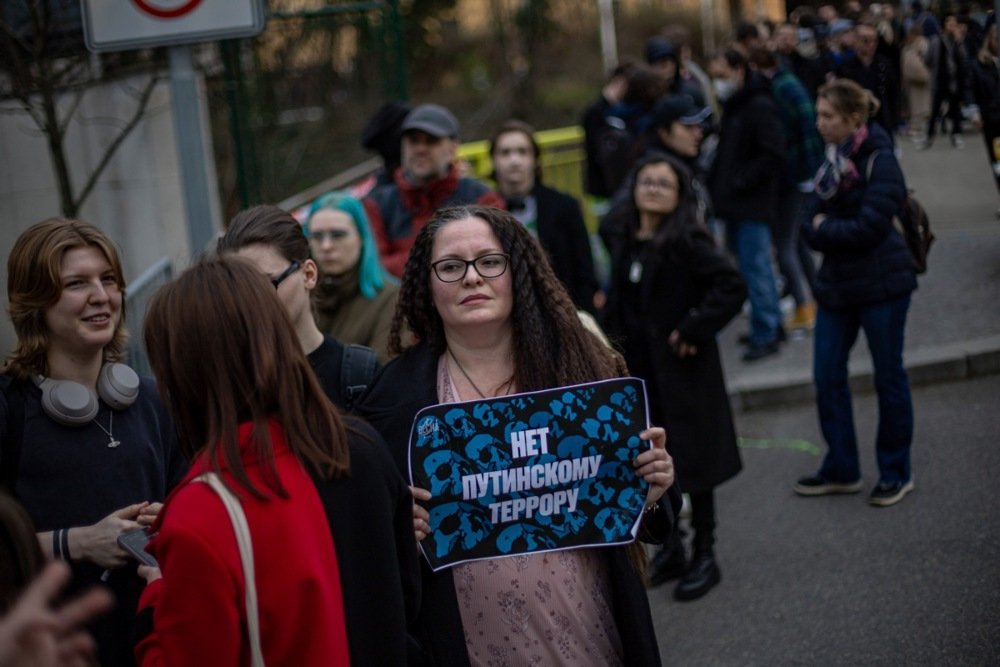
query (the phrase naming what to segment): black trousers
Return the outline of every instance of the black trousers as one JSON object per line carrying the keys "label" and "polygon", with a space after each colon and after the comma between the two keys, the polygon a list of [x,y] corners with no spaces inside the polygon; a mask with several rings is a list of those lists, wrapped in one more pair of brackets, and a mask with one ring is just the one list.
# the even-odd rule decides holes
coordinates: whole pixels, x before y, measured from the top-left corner
{"label": "black trousers", "polygon": [[694,532],[692,545],[694,554],[712,552],[715,540],[714,536],[716,524],[715,503],[713,489],[702,492],[690,494],[691,508],[691,526]]}
{"label": "black trousers", "polygon": [[935,136],[937,123],[941,118],[941,106],[946,100],[948,104],[947,118],[952,121],[951,135],[955,136],[961,133],[962,111],[962,100],[958,92],[950,92],[946,87],[943,91],[941,85],[934,93],[927,133],[928,142]]}

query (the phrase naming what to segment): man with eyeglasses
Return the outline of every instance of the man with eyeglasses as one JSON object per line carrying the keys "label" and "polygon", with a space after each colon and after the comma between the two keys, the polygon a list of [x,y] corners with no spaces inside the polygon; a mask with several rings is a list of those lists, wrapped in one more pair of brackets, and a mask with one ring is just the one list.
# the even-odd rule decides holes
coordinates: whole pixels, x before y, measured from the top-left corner
{"label": "man with eyeglasses", "polygon": [[878,43],[877,27],[873,23],[864,22],[857,25],[855,29],[856,37],[854,55],[835,69],[837,77],[850,79],[872,92],[880,103],[880,110],[872,119],[880,124],[893,141],[895,130],[901,119],[901,87],[895,69],[886,57],[877,53]]}
{"label": "man with eyeglasses", "polygon": [[454,164],[458,146],[459,125],[453,114],[444,107],[434,104],[424,104],[413,109],[402,123],[402,163],[393,176],[393,183],[376,187],[363,202],[377,242],[382,264],[393,275],[400,277],[416,234],[439,208],[468,204],[476,204],[504,208],[503,200],[485,185],[473,179],[460,177]]}

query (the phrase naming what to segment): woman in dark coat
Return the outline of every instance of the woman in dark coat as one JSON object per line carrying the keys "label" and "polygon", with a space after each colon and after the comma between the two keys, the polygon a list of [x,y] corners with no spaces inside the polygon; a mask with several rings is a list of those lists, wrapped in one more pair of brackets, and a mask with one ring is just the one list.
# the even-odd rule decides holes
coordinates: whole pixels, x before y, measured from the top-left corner
{"label": "woman in dark coat", "polygon": [[[409,472],[408,443],[415,414],[425,406],[570,385],[621,376],[626,371],[622,359],[583,327],[572,301],[526,228],[505,211],[483,207],[442,208],[418,234],[406,264],[391,336],[391,350],[401,353],[381,370],[358,409],[384,437],[400,470]],[[503,664],[586,665],[660,665],[659,652],[641,574],[642,547],[635,543],[604,548],[583,548],[467,562],[434,573],[423,563],[420,611],[414,627],[431,664],[453,667],[487,664],[492,656],[504,656]],[[672,528],[675,507],[664,494],[673,484],[673,467],[664,448],[666,434],[658,427],[640,433],[654,445],[635,458],[635,472],[650,484],[639,535],[642,540],[663,542]],[[414,529],[421,540],[430,528],[427,509],[418,505],[414,515]],[[404,349],[400,335],[405,325],[419,342]],[[417,501],[430,499],[430,491],[414,488]]]}
{"label": "woman in dark coat", "polygon": [[794,492],[806,496],[859,492],[863,488],[848,376],[848,358],[860,329],[864,330],[873,365],[879,418],[875,447],[880,479],[870,495],[871,505],[892,506],[913,488],[910,461],[913,426],[913,408],[908,380],[902,358],[905,324],[911,293],[917,287],[914,261],[901,234],[894,228],[893,218],[901,209],[907,189],[889,137],[877,124],[866,122],[879,105],[870,93],[852,81],[840,79],[822,86],[817,101],[817,127],[827,146],[827,158],[817,174],[814,201],[816,213],[803,219],[802,232],[807,244],[824,255],[814,292],[819,306],[814,333],[814,379],[820,426],[829,449],[818,472],[797,481]]}
{"label": "woman in dark coat", "polygon": [[[731,259],[718,248],[704,224],[698,220],[696,201],[689,172],[680,162],[661,154],[639,163],[631,205],[619,216],[606,235],[612,268],[605,322],[608,334],[622,346],[631,373],[646,380],[652,419],[666,427],[681,489],[691,495],[694,550],[692,561],[674,593],[678,599],[691,600],[706,594],[721,578],[713,552],[715,520],[713,489],[739,472],[741,464],[715,335],[735,316],[746,296],[746,287]],[[666,564],[664,557],[657,558],[658,564]]]}
{"label": "woman in dark coat", "polygon": [[972,85],[977,108],[973,121],[977,128],[982,130],[989,162],[992,168],[998,190],[1000,190],[1000,149],[996,146],[1000,139],[1000,55],[998,51],[997,25],[994,23],[989,29],[984,43],[972,65]]}

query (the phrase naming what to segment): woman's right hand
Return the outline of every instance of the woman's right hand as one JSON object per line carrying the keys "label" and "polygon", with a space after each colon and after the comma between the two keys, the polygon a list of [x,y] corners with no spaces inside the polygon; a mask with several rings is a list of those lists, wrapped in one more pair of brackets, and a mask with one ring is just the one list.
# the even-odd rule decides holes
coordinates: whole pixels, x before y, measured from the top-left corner
{"label": "woman's right hand", "polygon": [[417,503],[418,500],[423,501],[431,500],[431,494],[428,490],[418,487],[409,487],[414,500],[413,507],[413,519],[415,536],[418,542],[423,540],[430,533],[429,522],[429,512],[422,506]]}
{"label": "woman's right hand", "polygon": [[117,544],[117,539],[120,534],[141,528],[138,521],[140,514],[150,503],[142,502],[116,510],[95,524],[90,526],[71,529],[69,536],[70,542],[70,554],[74,560],[85,560],[106,568],[116,568],[128,563],[128,553]]}

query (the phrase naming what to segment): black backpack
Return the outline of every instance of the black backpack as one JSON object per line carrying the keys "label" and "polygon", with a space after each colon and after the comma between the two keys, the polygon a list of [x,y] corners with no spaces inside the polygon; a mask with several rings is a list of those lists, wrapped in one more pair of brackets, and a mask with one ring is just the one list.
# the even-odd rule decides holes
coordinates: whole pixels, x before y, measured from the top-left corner
{"label": "black backpack", "polygon": [[340,375],[340,380],[344,398],[348,410],[352,410],[356,401],[364,392],[370,384],[378,368],[376,352],[370,348],[361,345],[344,343]]}
{"label": "black backpack", "polygon": [[[906,197],[900,209],[894,216],[893,220],[894,226],[903,238],[911,254],[916,272],[921,275],[927,271],[927,259],[930,249],[935,237],[930,227],[929,219],[925,209],[913,195],[913,190],[907,189]],[[873,163],[879,151],[874,151],[869,159],[866,171],[866,182],[870,180]]]}
{"label": "black backpack", "polygon": [[629,173],[633,162],[635,147],[635,139],[627,129],[623,120],[610,115],[606,120],[597,137],[597,154],[595,158],[599,165],[605,190],[610,196],[617,192],[619,188]]}

